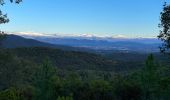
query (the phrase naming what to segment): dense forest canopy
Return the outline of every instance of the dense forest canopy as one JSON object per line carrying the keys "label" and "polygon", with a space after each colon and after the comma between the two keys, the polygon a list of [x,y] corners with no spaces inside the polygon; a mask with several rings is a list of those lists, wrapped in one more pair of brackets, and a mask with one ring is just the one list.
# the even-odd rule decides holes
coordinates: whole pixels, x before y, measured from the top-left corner
{"label": "dense forest canopy", "polygon": [[[38,49],[41,50],[45,49],[45,52],[41,52],[37,51],[37,48],[32,48],[28,54],[23,52],[19,53],[22,50],[27,50],[27,48],[19,50],[17,55],[17,48],[15,51],[2,49],[0,51],[0,100],[169,100],[170,96],[169,97],[170,89],[170,73],[169,75],[170,67],[168,66],[162,66],[155,61],[153,55],[150,55],[147,59],[144,66],[140,68],[140,70],[133,71],[129,72],[124,72],[118,73],[114,71],[103,71],[103,69],[95,70],[96,69],[91,70],[81,67],[78,69],[68,69],[63,65],[60,67],[56,66],[50,58],[57,57],[57,55],[50,56],[46,58],[44,56],[48,51],[50,54],[51,50],[50,49],[40,48]],[[74,60],[78,60],[88,54],[86,54],[73,52],[69,52],[69,56],[74,58],[78,57]],[[58,51],[57,49],[58,54],[62,54],[67,57],[67,53],[63,51]],[[45,59],[41,63],[36,63],[40,57]],[[30,55],[32,52],[36,56],[31,57],[23,56],[24,55]],[[85,67],[89,67],[92,62],[88,61]],[[64,61],[63,56],[60,61]],[[95,56],[89,54],[87,56]],[[99,63],[97,59],[95,63]],[[36,55],[39,53],[41,53],[41,55]],[[99,67],[95,66],[97,68]]]}

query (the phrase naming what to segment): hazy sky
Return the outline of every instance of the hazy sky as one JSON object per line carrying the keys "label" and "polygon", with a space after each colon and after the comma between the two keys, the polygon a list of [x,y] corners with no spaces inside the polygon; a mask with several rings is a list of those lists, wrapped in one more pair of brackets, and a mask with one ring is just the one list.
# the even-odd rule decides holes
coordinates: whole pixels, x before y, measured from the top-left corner
{"label": "hazy sky", "polygon": [[23,0],[23,2],[19,5],[10,4],[8,3],[2,7],[3,13],[7,12],[10,19],[10,23],[4,25],[0,25],[1,29],[6,31],[15,32],[37,32],[49,34],[57,33],[60,34],[84,34],[107,35],[113,36],[118,35],[125,35],[129,37],[141,36],[145,37],[149,37],[158,35],[159,31],[157,27],[159,22],[159,16],[161,9],[162,11],[163,0]]}

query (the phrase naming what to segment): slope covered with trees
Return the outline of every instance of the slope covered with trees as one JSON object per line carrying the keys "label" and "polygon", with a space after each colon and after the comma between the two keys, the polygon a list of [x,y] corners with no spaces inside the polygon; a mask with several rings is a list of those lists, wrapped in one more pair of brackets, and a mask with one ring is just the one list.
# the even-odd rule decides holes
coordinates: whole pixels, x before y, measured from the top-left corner
{"label": "slope covered with trees", "polygon": [[[28,52],[22,52],[18,55],[17,52],[19,53],[21,49],[0,51],[0,100],[168,100],[170,91],[170,66],[162,66],[156,63],[152,54],[147,59],[145,63],[145,67],[144,67],[139,70],[124,74],[120,74],[113,71],[112,72],[108,71],[91,71],[83,69],[84,70],[78,70],[62,69],[61,67],[55,66],[50,58],[46,58],[40,63],[36,61],[36,56],[38,55],[36,51],[39,48],[24,48],[22,49]],[[86,55],[92,57],[92,55],[85,53],[80,53],[70,52],[70,56],[72,53],[80,59],[83,55],[84,58]],[[43,52],[41,52],[42,56],[37,58],[43,58],[43,55],[47,53],[47,49],[40,48]],[[62,53],[62,56],[66,56],[66,58],[69,58],[69,53],[61,51],[56,51]],[[34,57],[31,53],[36,54]],[[51,53],[49,49],[49,54]],[[55,54],[52,56],[56,56]],[[89,61],[89,65],[91,64]]]}
{"label": "slope covered with trees", "polygon": [[107,59],[99,55],[94,54],[90,53],[82,52],[73,51],[69,51],[58,49],[53,48],[37,47],[32,47],[28,48],[22,48],[6,49],[2,50],[8,52],[9,52],[16,55],[19,58],[23,59],[39,64],[41,64],[45,58],[49,58],[49,59],[52,63],[54,65],[62,69],[77,70],[98,70],[109,71],[113,71],[114,69],[114,65],[117,63],[112,60],[108,59]]}

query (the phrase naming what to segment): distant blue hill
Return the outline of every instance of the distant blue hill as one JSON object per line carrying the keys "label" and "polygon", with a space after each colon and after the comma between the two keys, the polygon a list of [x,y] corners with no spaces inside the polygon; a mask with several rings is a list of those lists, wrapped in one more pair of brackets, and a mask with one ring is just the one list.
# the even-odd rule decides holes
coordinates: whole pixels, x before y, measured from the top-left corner
{"label": "distant blue hill", "polygon": [[1,46],[4,48],[14,48],[29,47],[44,47],[55,48],[67,50],[77,50],[78,48],[71,47],[67,46],[59,45],[49,43],[41,42],[37,40],[33,39],[28,39],[20,36],[14,35],[7,35],[3,41],[1,42]]}
{"label": "distant blue hill", "polygon": [[53,47],[54,45],[47,43],[42,42],[35,40],[31,39],[27,39],[16,35],[7,35],[6,37],[2,42],[2,46],[5,48],[11,48],[22,47],[26,47],[39,46],[43,46],[44,47],[49,46]]}

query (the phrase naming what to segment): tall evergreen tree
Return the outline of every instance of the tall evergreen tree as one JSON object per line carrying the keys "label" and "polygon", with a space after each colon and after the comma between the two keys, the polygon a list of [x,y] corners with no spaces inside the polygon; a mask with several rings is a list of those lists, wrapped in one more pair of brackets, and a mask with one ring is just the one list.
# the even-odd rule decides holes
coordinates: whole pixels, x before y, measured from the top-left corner
{"label": "tall evergreen tree", "polygon": [[161,22],[159,25],[159,28],[161,28],[160,33],[158,36],[158,37],[162,42],[163,40],[163,43],[161,47],[160,46],[160,51],[163,52],[167,51],[168,49],[169,51],[170,45],[170,5],[166,3],[163,5],[163,10],[160,14],[160,18]]}

